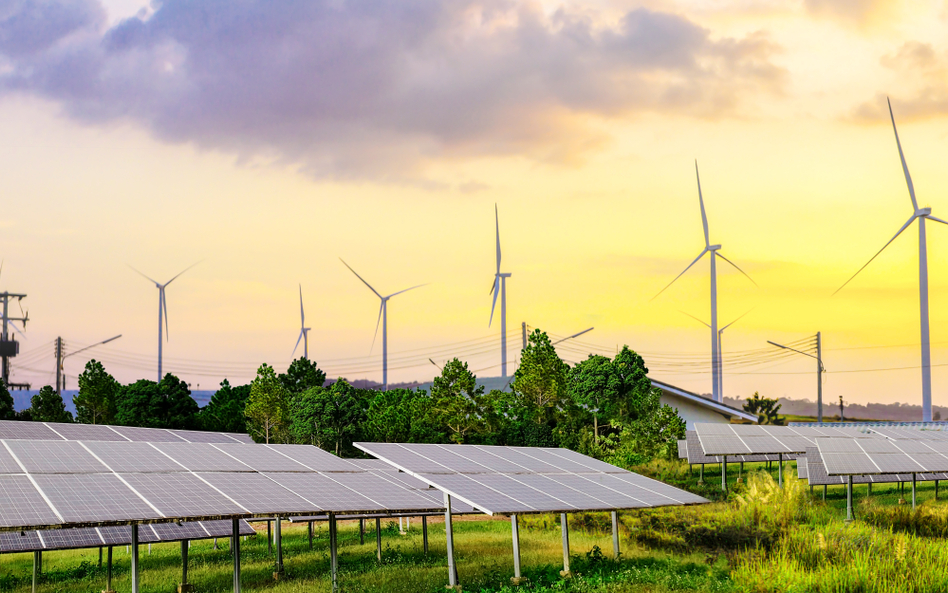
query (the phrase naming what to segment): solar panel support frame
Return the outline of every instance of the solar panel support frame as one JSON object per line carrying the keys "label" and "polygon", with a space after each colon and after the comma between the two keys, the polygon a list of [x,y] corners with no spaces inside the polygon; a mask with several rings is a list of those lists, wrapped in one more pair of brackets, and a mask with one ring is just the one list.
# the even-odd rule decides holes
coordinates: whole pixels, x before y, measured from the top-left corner
{"label": "solar panel support frame", "polygon": [[422,515],[422,522],[423,544],[423,553],[428,556],[429,549],[427,519],[427,515]]}
{"label": "solar panel support frame", "polygon": [[275,581],[279,581],[284,576],[284,569],[282,549],[282,530],[281,528],[282,518],[278,516],[275,517],[273,522],[274,530],[274,544],[276,552],[273,577]]}
{"label": "solar panel support frame", "polygon": [[511,580],[513,585],[520,585],[522,581],[521,568],[521,560],[519,540],[518,518],[516,514],[512,514],[510,517],[511,525],[512,545],[514,568],[514,576]]}
{"label": "solar panel support frame", "polygon": [[232,527],[231,546],[233,561],[233,593],[240,593],[241,587],[240,552],[240,540],[239,519],[235,518],[232,521]]}
{"label": "solar panel support frame", "polygon": [[847,512],[846,521],[847,523],[852,522],[853,518],[852,498],[853,476],[849,474],[847,482]]}
{"label": "solar panel support frame", "polygon": [[107,546],[107,558],[106,581],[106,590],[102,593],[116,593],[112,588],[112,579],[113,557],[113,546]]}
{"label": "solar panel support frame", "polygon": [[612,534],[614,558],[617,562],[620,558],[620,550],[618,526],[618,511],[611,511]]}
{"label": "solar panel support frame", "polygon": [[178,593],[190,593],[193,589],[193,585],[188,583],[188,564],[189,560],[188,556],[189,548],[189,540],[181,540],[182,580],[177,589]]}
{"label": "solar panel support frame", "polygon": [[561,513],[561,525],[562,539],[563,553],[564,569],[559,573],[562,577],[567,578],[571,575],[569,561],[569,538],[568,519],[566,513]]}
{"label": "solar panel support frame", "polygon": [[130,527],[130,538],[131,568],[132,593],[139,593],[139,546],[138,542],[139,538],[139,528],[138,524],[132,524]]}
{"label": "solar panel support frame", "polygon": [[333,593],[338,592],[338,584],[337,577],[338,567],[337,544],[337,529],[335,512],[329,512],[329,519],[330,563],[331,581],[332,585],[331,589]]}
{"label": "solar panel support frame", "polygon": [[41,568],[42,556],[42,551],[36,550],[34,553],[33,562],[32,585],[32,593],[37,593],[38,581]]}
{"label": "solar panel support frame", "polygon": [[448,588],[451,590],[459,590],[456,566],[454,556],[454,546],[453,529],[451,505],[452,502],[451,495],[444,493],[445,518],[446,542],[448,569],[449,581]]}

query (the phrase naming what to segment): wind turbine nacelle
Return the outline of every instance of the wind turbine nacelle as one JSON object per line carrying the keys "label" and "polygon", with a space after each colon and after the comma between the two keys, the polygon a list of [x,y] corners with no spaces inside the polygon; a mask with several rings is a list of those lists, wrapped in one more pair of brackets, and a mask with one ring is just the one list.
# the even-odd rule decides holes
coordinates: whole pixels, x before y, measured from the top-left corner
{"label": "wind turbine nacelle", "polygon": [[919,208],[916,213],[916,216],[926,216],[930,215],[932,211],[932,207],[926,207],[922,208]]}
{"label": "wind turbine nacelle", "polygon": [[5,357],[14,357],[18,355],[19,351],[19,343],[15,340],[0,340],[0,356]]}
{"label": "wind turbine nacelle", "polygon": [[707,247],[708,251],[715,251],[721,249],[722,245],[718,244],[716,245],[711,245]]}

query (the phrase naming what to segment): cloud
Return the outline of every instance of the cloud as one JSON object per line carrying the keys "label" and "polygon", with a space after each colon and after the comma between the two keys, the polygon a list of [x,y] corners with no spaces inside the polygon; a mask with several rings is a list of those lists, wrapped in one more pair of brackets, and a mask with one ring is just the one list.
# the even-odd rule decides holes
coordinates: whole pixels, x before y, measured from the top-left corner
{"label": "cloud", "polygon": [[[939,52],[930,44],[914,41],[910,41],[905,43],[894,52],[880,58],[880,63],[895,73],[900,82],[897,95],[891,97],[894,112],[898,121],[926,119],[948,114],[948,55]],[[888,122],[888,111],[885,94],[879,92],[873,100],[858,105],[853,109],[852,120],[863,123],[873,123]]]}
{"label": "cloud", "polygon": [[833,18],[854,25],[862,26],[876,20],[884,14],[890,12],[893,7],[891,1],[883,0],[804,0],[804,5],[807,11],[813,15]]}
{"label": "cloud", "polygon": [[[576,162],[610,140],[599,121],[653,111],[711,119],[740,113],[742,97],[759,92],[780,92],[785,73],[770,61],[778,48],[762,34],[720,39],[682,16],[646,9],[631,10],[618,23],[604,24],[587,10],[544,13],[538,5],[502,0],[401,0],[393,3],[362,0],[203,0],[165,0],[148,14],[105,28],[104,12],[96,0],[19,0],[5,3],[0,52],[7,65],[0,77],[0,90],[34,93],[58,102],[70,116],[93,125],[126,118],[146,127],[158,138],[236,154],[241,158],[296,165],[316,177],[386,181],[424,178],[425,166],[440,159],[517,155],[540,162]],[[16,24],[28,23],[28,35]]]}

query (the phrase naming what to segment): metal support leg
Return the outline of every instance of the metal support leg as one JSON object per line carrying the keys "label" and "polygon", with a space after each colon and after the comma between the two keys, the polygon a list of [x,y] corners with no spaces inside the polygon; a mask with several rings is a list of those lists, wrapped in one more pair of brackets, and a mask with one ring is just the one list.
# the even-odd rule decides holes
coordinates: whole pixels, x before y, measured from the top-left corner
{"label": "metal support leg", "polygon": [[510,516],[511,522],[512,542],[514,569],[514,576],[511,580],[511,583],[516,586],[522,584],[524,580],[523,580],[521,572],[521,561],[519,541],[518,517],[515,514]]}
{"label": "metal support leg", "polygon": [[139,593],[139,552],[138,537],[139,533],[137,524],[130,525],[131,535],[131,541],[130,545],[131,551],[131,567],[132,593]]}
{"label": "metal support leg", "polygon": [[241,588],[240,565],[240,520],[236,518],[232,520],[232,530],[231,547],[233,559],[233,593],[240,593]]}
{"label": "metal support leg", "polygon": [[935,480],[935,500],[939,500],[938,499],[939,481],[937,480]]}
{"label": "metal support leg", "polygon": [[41,556],[42,552],[38,550],[34,552],[32,582],[32,593],[37,593],[38,582],[41,569]]}
{"label": "metal support leg", "polygon": [[273,549],[273,543],[272,522],[269,520],[267,520],[267,529],[268,549],[268,553],[272,553]]}
{"label": "metal support leg", "polygon": [[721,466],[722,470],[721,473],[721,483],[722,491],[727,492],[727,483],[726,479],[727,471],[727,456],[723,456],[723,460]]}
{"label": "metal support leg", "polygon": [[617,560],[620,558],[619,531],[618,530],[618,511],[611,511],[612,527],[612,534],[614,554],[614,559]]}
{"label": "metal support leg", "polygon": [[309,549],[312,550],[313,548],[313,521],[309,521],[308,524],[308,535]]}
{"label": "metal support leg", "polygon": [[568,521],[566,513],[561,513],[561,527],[563,551],[564,569],[560,574],[562,577],[567,578],[571,576],[569,561],[569,540]]}
{"label": "metal support leg", "polygon": [[703,477],[704,469],[704,465],[706,465],[702,463],[701,465],[700,463],[700,470],[698,484],[703,484],[704,482]]}
{"label": "metal support leg", "polygon": [[868,482],[867,496],[870,495],[871,495],[872,489],[872,481]]}
{"label": "metal support leg", "polygon": [[359,518],[359,531],[360,545],[364,545],[365,526],[365,522],[364,518]]}
{"label": "metal support leg", "polygon": [[98,551],[98,567],[100,568],[102,567],[103,557],[103,550],[102,546],[99,546]]}
{"label": "metal support leg", "polygon": [[448,568],[449,583],[448,587],[457,590],[459,586],[454,556],[453,526],[452,521],[451,496],[444,492],[445,519],[446,541]]}
{"label": "metal support leg", "polygon": [[778,486],[782,488],[783,484],[783,459],[782,454],[778,454]]}
{"label": "metal support leg", "polygon": [[914,472],[912,475],[912,508],[914,512],[916,509],[916,475]]}
{"label": "metal support leg", "polygon": [[429,551],[428,535],[427,518],[426,516],[422,516],[422,521],[423,543],[423,550],[425,555],[427,555]]}
{"label": "metal support leg", "polygon": [[848,476],[847,491],[847,514],[846,521],[850,523],[853,519],[852,508],[852,475]]}
{"label": "metal support leg", "polygon": [[177,589],[178,593],[188,593],[193,591],[193,585],[188,583],[188,564],[189,540],[181,540],[181,547],[182,571],[182,580]]}
{"label": "metal support leg", "polygon": [[826,500],[827,490],[827,485],[824,484],[823,489],[823,494],[822,498],[824,502]]}
{"label": "metal support leg", "polygon": [[338,589],[338,582],[337,578],[338,568],[337,541],[337,529],[335,513],[329,512],[329,519],[330,553],[332,592],[335,593]]}
{"label": "metal support leg", "polygon": [[376,518],[376,535],[377,555],[377,559],[380,563],[382,560],[381,532],[380,525],[380,518]]}
{"label": "metal support leg", "polygon": [[280,580],[284,574],[284,570],[282,548],[282,532],[281,525],[282,521],[280,517],[277,517],[274,521],[274,544],[276,552],[275,569],[273,576],[274,580]]}
{"label": "metal support leg", "polygon": [[102,593],[114,593],[114,590],[112,588],[112,570],[113,550],[113,546],[108,546],[107,551],[107,589]]}

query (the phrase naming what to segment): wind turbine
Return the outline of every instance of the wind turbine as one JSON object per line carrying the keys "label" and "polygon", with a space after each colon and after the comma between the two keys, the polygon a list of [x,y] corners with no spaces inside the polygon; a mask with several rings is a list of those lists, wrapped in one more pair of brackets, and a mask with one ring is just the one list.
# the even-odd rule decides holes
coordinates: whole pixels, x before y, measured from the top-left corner
{"label": "wind turbine", "polygon": [[379,323],[382,327],[383,339],[383,353],[382,357],[383,369],[383,391],[387,391],[387,304],[390,299],[397,295],[426,285],[427,284],[418,285],[384,296],[377,291],[352,268],[346,262],[340,258],[340,261],[375,294],[380,298],[381,302],[378,321],[373,341],[373,346],[378,333]]}
{"label": "wind turbine", "polygon": [[[158,314],[158,383],[163,379],[162,370],[162,351],[163,343],[162,341],[163,331],[169,335],[168,329],[166,295],[165,291],[166,287],[183,274],[201,262],[197,262],[176,275],[168,281],[162,284],[149,277],[140,271],[129,265],[131,269],[148,280],[155,284],[159,291]],[[165,336],[166,340],[170,336]]]}
{"label": "wind turbine", "polygon": [[[749,310],[717,331],[717,336],[718,350],[720,354],[719,365],[719,370],[717,382],[718,391],[721,395],[722,400],[723,402],[723,344],[722,340],[723,332],[729,327],[751,312],[751,310]],[[711,327],[710,325],[699,318],[683,311],[681,313],[695,320],[709,328]]]}
{"label": "wind turbine", "polygon": [[304,347],[304,353],[303,358],[308,360],[308,332],[312,329],[305,326],[305,316],[303,306],[302,293],[300,284],[300,300],[301,322],[301,332],[292,354],[291,357],[294,356],[301,340],[303,341]]}
{"label": "wind turbine", "polygon": [[919,208],[913,184],[901,146],[890,102],[887,97],[888,107],[899,154],[913,209],[913,213],[908,220],[886,244],[833,294],[838,293],[880,254],[907,228],[915,221],[918,220],[919,241],[918,245],[920,325],[921,345],[922,400],[923,422],[930,422],[932,418],[930,338],[929,321],[928,282],[926,219],[944,224],[948,222],[932,216],[930,207]]}
{"label": "wind turbine", "polygon": [[501,297],[501,369],[502,377],[507,377],[507,341],[506,318],[506,279],[511,277],[512,273],[501,273],[501,248],[499,234],[499,216],[496,203],[495,206],[496,244],[496,268],[495,279],[490,292],[493,296],[489,328],[491,325],[499,293]]}
{"label": "wind turbine", "polygon": [[708,222],[703,201],[697,162],[695,160],[695,165],[700,207],[705,241],[705,247],[699,254],[682,272],[650,300],[653,300],[659,296],[673,284],[707,253],[710,253],[711,324],[712,364],[712,396],[715,401],[723,402],[723,395],[720,390],[720,352],[717,315],[717,292],[716,259],[720,258],[731,265],[746,277],[756,286],[756,282],[735,264],[720,253],[721,244],[710,244]]}

